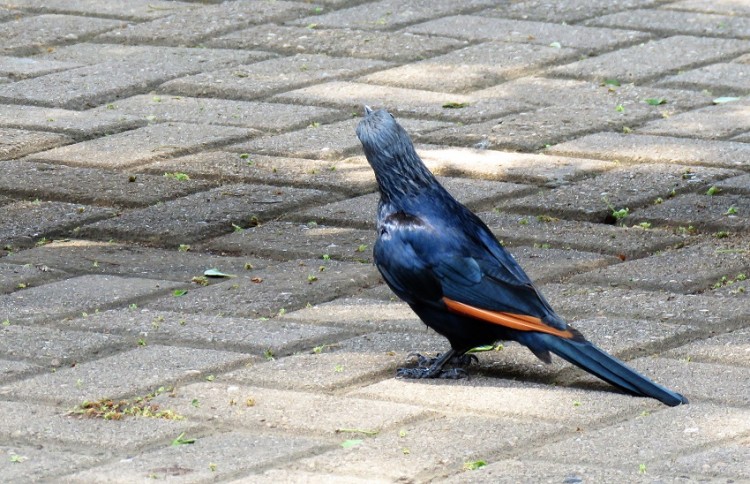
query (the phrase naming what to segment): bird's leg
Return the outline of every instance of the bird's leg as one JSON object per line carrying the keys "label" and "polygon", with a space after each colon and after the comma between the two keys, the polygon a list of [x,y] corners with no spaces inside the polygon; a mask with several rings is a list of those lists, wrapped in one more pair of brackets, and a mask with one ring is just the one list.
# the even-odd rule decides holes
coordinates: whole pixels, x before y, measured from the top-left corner
{"label": "bird's leg", "polygon": [[414,379],[431,378],[443,378],[454,379],[463,378],[468,376],[465,370],[461,368],[452,368],[448,370],[442,370],[443,366],[447,363],[456,360],[462,360],[458,363],[471,363],[471,361],[476,360],[476,356],[472,355],[467,355],[456,356],[456,350],[450,348],[450,350],[431,359],[418,354],[416,355],[418,359],[418,368],[401,368],[397,369],[397,377]]}

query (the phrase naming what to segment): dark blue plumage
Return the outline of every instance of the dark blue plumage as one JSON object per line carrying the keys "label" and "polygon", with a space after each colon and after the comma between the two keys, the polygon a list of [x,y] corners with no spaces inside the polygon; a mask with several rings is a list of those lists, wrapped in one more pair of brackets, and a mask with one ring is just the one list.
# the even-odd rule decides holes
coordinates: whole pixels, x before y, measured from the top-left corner
{"label": "dark blue plumage", "polygon": [[417,368],[399,370],[399,376],[414,378],[461,377],[462,370],[443,370],[443,365],[452,359],[463,356],[469,349],[503,340],[513,340],[525,345],[543,361],[550,362],[550,351],[631,394],[653,397],[669,405],[688,403],[684,397],[649,380],[593,345],[557,315],[518,264],[501,245],[482,221],[447,192],[419,158],[407,133],[387,111],[365,108],[365,116],[356,129],[368,161],[374,170],[380,193],[377,221],[378,236],[374,249],[375,264],[391,289],[412,308],[422,321],[449,340],[452,350]]}

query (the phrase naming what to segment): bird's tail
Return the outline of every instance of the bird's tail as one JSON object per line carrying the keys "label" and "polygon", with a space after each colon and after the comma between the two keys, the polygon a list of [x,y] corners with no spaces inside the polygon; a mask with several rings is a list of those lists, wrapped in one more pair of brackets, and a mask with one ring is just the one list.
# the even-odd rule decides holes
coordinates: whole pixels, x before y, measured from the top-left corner
{"label": "bird's tail", "polygon": [[650,397],[658,400],[669,406],[675,406],[689,403],[684,396],[656,383],[627,366],[623,363],[586,340],[579,341],[550,335],[537,333],[534,338],[548,350],[571,363],[589,372],[605,381],[634,395]]}

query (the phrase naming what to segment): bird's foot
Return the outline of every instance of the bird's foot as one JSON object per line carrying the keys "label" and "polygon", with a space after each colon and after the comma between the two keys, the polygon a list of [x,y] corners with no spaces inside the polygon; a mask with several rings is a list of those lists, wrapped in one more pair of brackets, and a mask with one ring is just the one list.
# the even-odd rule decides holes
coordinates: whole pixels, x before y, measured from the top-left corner
{"label": "bird's foot", "polygon": [[[446,363],[452,366],[461,368],[470,366],[473,363],[478,363],[478,357],[473,354],[464,354],[460,356],[453,356]],[[433,366],[443,355],[438,353],[435,358],[426,357],[418,353],[411,353],[407,356],[411,358],[416,358],[416,361],[419,368],[428,368]]]}
{"label": "bird's foot", "polygon": [[443,379],[455,379],[468,378],[468,373],[462,368],[452,368],[447,370],[437,369],[434,370],[430,367],[420,367],[414,368],[398,368],[396,374],[397,378],[412,379],[438,378]]}
{"label": "bird's foot", "polygon": [[[413,353],[408,356],[416,358],[417,364],[417,368],[398,368],[396,377],[413,379],[434,378],[455,379],[466,378],[469,374],[462,368],[468,366],[473,362],[478,362],[478,358],[474,355],[467,355],[455,356],[455,351],[451,350],[443,354],[439,354],[434,358],[429,358],[417,353]],[[452,368],[445,370],[442,367],[448,363]]]}

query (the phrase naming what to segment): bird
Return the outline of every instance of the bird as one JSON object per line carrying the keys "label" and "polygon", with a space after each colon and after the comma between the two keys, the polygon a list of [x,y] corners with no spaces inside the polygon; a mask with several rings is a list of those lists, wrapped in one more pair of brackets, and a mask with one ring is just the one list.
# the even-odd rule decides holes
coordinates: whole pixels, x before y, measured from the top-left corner
{"label": "bird", "polygon": [[650,380],[592,343],[557,314],[521,267],[480,218],[454,198],[441,184],[420,159],[407,132],[388,111],[364,106],[365,114],[355,129],[367,160],[374,172],[380,197],[377,209],[377,238],[373,247],[374,262],[385,282],[400,299],[406,302],[424,323],[448,340],[451,349],[432,359],[417,354],[418,367],[398,368],[396,375],[401,378],[462,378],[469,375],[463,368],[477,357],[469,350],[501,341],[515,341],[525,346],[544,363],[551,363],[551,352],[631,395],[654,398],[671,407],[689,403],[684,396]]}

